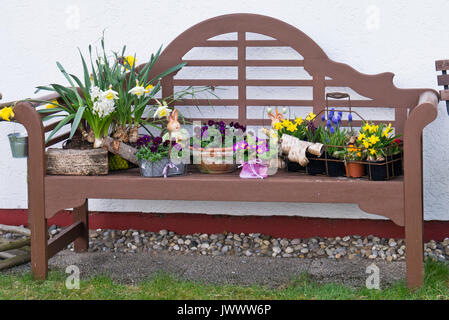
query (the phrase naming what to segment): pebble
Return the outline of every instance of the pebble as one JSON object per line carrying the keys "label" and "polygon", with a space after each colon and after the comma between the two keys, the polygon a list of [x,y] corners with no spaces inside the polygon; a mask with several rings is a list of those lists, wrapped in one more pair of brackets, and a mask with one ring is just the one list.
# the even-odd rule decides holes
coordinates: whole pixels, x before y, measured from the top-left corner
{"label": "pebble", "polygon": [[[357,257],[372,260],[383,260],[389,262],[405,260],[406,248],[404,239],[391,239],[372,236],[346,235],[342,237],[327,238],[323,237],[316,237],[305,239],[274,238],[268,235],[257,233],[246,234],[229,232],[218,234],[197,233],[188,235],[180,235],[165,229],[155,232],[139,230],[112,230],[99,229],[90,231],[89,251],[99,251],[128,253],[152,251],[170,251],[177,254],[196,255],[207,255],[218,256],[235,255],[244,257],[259,256],[283,258],[306,258],[353,259]],[[439,242],[432,240],[424,245],[426,258],[442,261],[449,261],[449,237]],[[53,225],[49,229],[50,238],[59,234],[63,228]],[[0,234],[0,238],[12,239],[21,238],[22,236],[4,232]],[[68,249],[73,250],[73,244],[69,244]]]}

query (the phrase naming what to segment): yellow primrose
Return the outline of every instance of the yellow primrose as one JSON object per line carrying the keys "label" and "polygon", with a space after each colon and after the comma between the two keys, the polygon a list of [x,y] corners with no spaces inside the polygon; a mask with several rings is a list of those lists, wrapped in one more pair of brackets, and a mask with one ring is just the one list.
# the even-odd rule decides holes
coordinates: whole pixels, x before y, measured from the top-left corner
{"label": "yellow primrose", "polygon": [[361,157],[362,155],[361,151],[360,153],[359,151],[357,154],[358,157]]}
{"label": "yellow primrose", "polygon": [[45,105],[46,110],[47,109],[51,109],[57,107],[57,106],[53,104],[58,104],[58,101],[56,100],[52,100],[51,103]]}
{"label": "yellow primrose", "polygon": [[313,112],[311,112],[307,115],[306,120],[309,121],[313,120],[316,116]]}
{"label": "yellow primrose", "polygon": [[297,117],[295,120],[295,121],[297,125],[301,125],[303,122],[303,121],[302,117]]}
{"label": "yellow primrose", "polygon": [[13,107],[4,107],[4,108],[0,110],[0,118],[7,121],[11,121],[9,120],[14,117]]}

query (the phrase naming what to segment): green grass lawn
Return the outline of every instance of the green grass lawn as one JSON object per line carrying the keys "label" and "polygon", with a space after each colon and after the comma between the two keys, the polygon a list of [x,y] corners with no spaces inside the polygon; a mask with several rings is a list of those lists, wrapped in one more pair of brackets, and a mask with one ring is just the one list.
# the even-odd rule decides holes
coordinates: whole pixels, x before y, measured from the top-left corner
{"label": "green grass lawn", "polygon": [[381,290],[355,289],[338,284],[319,284],[312,280],[306,275],[292,281],[287,285],[277,288],[269,288],[261,286],[212,285],[180,280],[170,275],[164,274],[159,274],[148,280],[134,286],[116,283],[107,277],[97,277],[87,280],[81,281],[79,290],[68,290],[65,286],[65,279],[67,275],[61,272],[50,272],[48,281],[33,281],[30,274],[19,276],[0,274],[0,299],[139,299],[449,299],[449,268],[448,264],[433,262],[426,262],[425,267],[425,285],[420,289],[413,291],[406,289],[404,282],[399,282],[387,288]]}

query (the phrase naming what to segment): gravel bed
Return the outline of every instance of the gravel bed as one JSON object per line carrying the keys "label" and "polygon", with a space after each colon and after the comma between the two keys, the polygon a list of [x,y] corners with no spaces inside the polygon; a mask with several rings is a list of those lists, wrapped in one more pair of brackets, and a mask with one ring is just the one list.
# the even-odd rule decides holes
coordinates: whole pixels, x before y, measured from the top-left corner
{"label": "gravel bed", "polygon": [[[388,262],[405,260],[406,245],[404,239],[382,238],[371,235],[365,237],[356,235],[331,238],[316,237],[303,239],[274,238],[268,235],[258,233],[240,234],[233,233],[180,235],[164,229],[157,232],[152,232],[131,229],[123,230],[96,229],[90,231],[89,252],[108,252],[129,253],[159,251],[170,252],[174,254],[224,256],[230,255],[247,257],[256,256],[283,258],[314,258],[345,259],[364,258],[372,260],[384,260]],[[434,260],[449,261],[449,237],[440,242],[432,240],[424,244],[425,256]],[[0,238],[7,240],[21,239],[25,237],[0,231]],[[49,228],[50,237],[56,236],[63,229],[54,225]],[[69,244],[68,249],[73,250],[73,244]]]}
{"label": "gravel bed", "polygon": [[[159,251],[169,252],[174,254],[224,256],[241,256],[245,257],[260,256],[282,258],[312,258],[345,259],[364,258],[372,260],[383,260],[388,262],[405,260],[406,245],[404,239],[380,238],[372,235],[368,236],[359,236],[355,235],[331,238],[316,237],[303,239],[274,238],[268,235],[258,233],[240,234],[233,233],[180,235],[168,230],[161,230],[157,232],[151,232],[140,230],[116,230],[98,229],[89,231],[90,235],[89,251],[96,252],[108,252],[127,253]],[[425,256],[434,260],[449,261],[449,237],[440,242],[432,240],[424,244]],[[54,225],[49,228],[50,237],[56,236],[62,229]],[[4,233],[2,238],[10,238],[15,235]],[[67,247],[73,251],[73,243]]]}

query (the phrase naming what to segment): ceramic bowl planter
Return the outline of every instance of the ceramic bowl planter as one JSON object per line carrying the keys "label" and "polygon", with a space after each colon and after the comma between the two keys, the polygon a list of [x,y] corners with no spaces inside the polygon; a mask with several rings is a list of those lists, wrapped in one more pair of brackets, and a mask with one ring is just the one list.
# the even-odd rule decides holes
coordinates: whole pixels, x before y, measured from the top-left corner
{"label": "ceramic bowl planter", "polygon": [[[237,167],[234,162],[233,153],[233,147],[229,148],[214,148],[202,149],[200,152],[201,159],[201,163],[197,165],[200,172],[210,174],[219,174],[230,173],[235,171]],[[232,163],[227,163],[230,161],[227,159],[232,159]]]}
{"label": "ceramic bowl planter", "polygon": [[10,133],[12,134],[8,134],[8,135],[11,151],[13,158],[20,158],[27,157],[28,153],[28,137],[20,134],[21,133]]}
{"label": "ceramic bowl planter", "polygon": [[365,166],[364,164],[360,162],[356,162],[348,161],[346,164],[345,169],[346,167],[346,173],[347,177],[355,178],[359,178],[363,176],[365,171]]}

